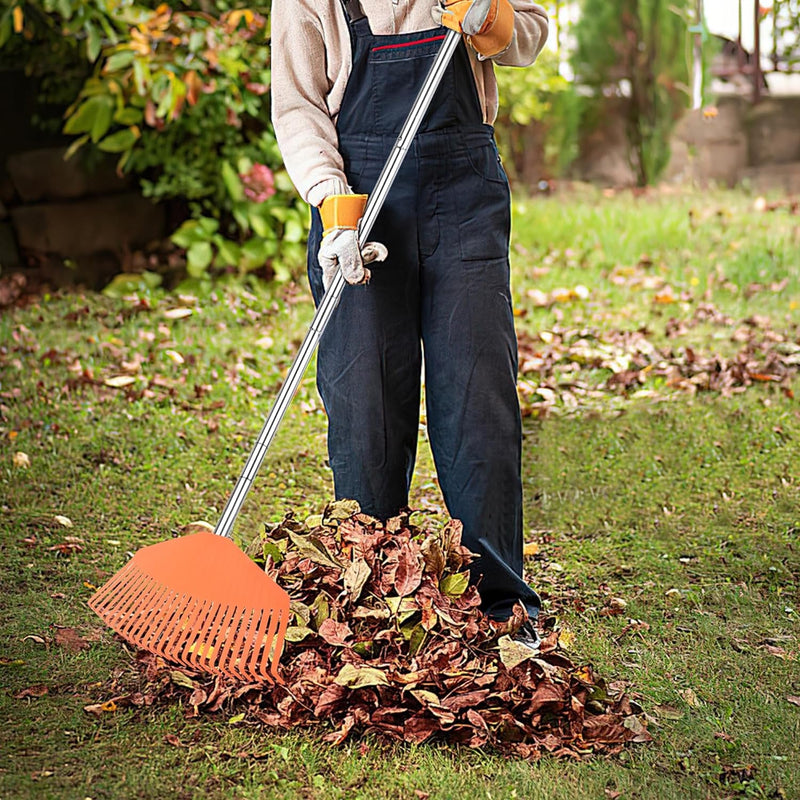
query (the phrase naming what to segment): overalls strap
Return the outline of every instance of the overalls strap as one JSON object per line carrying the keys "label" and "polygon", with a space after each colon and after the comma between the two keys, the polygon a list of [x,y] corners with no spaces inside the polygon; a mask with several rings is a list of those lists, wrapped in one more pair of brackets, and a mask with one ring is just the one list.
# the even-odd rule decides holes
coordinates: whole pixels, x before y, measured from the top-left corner
{"label": "overalls strap", "polygon": [[347,19],[351,23],[363,18],[366,16],[361,7],[359,0],[341,0],[342,5]]}

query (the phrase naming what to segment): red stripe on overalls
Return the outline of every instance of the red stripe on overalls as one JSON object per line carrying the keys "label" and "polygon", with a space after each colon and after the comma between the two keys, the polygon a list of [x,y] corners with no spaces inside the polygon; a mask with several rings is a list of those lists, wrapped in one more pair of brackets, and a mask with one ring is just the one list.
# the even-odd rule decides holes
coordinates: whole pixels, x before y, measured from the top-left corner
{"label": "red stripe on overalls", "polygon": [[433,37],[417,40],[411,42],[386,45],[372,48],[371,52],[374,52],[387,49],[393,49],[407,47],[431,42],[440,41],[446,38],[446,35],[442,35]]}

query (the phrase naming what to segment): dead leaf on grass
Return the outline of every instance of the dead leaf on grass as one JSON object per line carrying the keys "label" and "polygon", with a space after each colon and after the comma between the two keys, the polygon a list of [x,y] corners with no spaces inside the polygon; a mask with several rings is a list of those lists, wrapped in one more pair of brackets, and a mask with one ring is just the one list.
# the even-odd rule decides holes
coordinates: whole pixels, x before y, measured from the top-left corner
{"label": "dead leaf on grass", "polygon": [[90,647],[89,643],[73,628],[69,627],[56,627],[54,638],[55,644],[71,652],[76,653],[81,651]]}
{"label": "dead leaf on grass", "polygon": [[702,706],[702,704],[694,690],[691,688],[687,688],[678,691],[679,694],[687,704],[693,707],[698,708]]}
{"label": "dead leaf on grass", "polygon": [[25,688],[14,695],[15,699],[36,698],[45,696],[49,690],[47,686],[43,684],[38,684]]}
{"label": "dead leaf on grass", "polygon": [[136,378],[130,375],[118,375],[107,378],[103,381],[104,385],[113,388],[124,388],[136,382]]}
{"label": "dead leaf on grass", "polygon": [[684,716],[684,712],[673,706],[665,704],[658,704],[653,707],[653,712],[659,717],[670,720],[681,720]]}
{"label": "dead leaf on grass", "polygon": [[83,710],[95,716],[100,716],[106,713],[113,713],[117,711],[119,707],[115,698],[101,703],[85,705]]}

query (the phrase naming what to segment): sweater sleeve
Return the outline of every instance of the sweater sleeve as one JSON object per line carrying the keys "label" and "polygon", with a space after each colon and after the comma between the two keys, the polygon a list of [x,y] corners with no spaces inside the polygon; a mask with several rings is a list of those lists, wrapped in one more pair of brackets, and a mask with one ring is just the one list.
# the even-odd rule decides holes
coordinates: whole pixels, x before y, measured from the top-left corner
{"label": "sweater sleeve", "polygon": [[326,71],[326,47],[320,19],[296,0],[273,0],[271,16],[272,119],[278,144],[290,177],[303,199],[316,206],[329,194],[349,192],[342,159],[337,149],[338,139],[334,122],[326,101],[331,87]]}
{"label": "sweater sleeve", "polygon": [[500,54],[492,59],[497,65],[523,67],[531,65],[535,60],[542,49],[547,39],[549,23],[547,13],[541,5],[531,0],[510,0],[515,12],[515,24],[513,37],[509,47]]}

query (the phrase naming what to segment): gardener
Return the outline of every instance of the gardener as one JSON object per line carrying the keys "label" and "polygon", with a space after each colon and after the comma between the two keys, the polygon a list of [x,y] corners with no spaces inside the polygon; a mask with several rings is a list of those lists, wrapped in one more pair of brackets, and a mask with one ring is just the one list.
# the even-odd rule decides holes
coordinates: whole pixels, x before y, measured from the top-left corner
{"label": "gardener", "polygon": [[[548,22],[543,8],[530,0],[361,0],[272,0],[272,90],[274,128],[290,177],[313,209],[307,270],[316,304],[339,268],[349,284],[319,344],[318,385],[329,419],[328,445],[337,498],[355,498],[364,512],[386,520],[407,505],[418,437],[421,368],[424,355],[428,431],[441,488],[450,514],[463,522],[463,543],[481,556],[471,568],[487,615],[506,620],[520,601],[530,617],[516,637],[526,646],[539,646],[533,623],[541,606],[538,596],[522,579],[521,421],[516,387],[517,353],[509,285],[510,194],[490,125],[497,113],[497,92],[492,63],[525,67],[534,61],[545,41]],[[376,240],[360,252],[355,231],[367,200],[445,34],[440,24],[465,33],[372,231]],[[364,261],[386,258],[369,272]]]}

